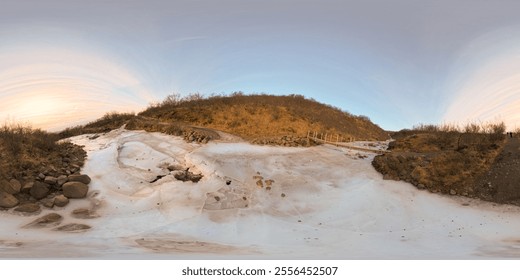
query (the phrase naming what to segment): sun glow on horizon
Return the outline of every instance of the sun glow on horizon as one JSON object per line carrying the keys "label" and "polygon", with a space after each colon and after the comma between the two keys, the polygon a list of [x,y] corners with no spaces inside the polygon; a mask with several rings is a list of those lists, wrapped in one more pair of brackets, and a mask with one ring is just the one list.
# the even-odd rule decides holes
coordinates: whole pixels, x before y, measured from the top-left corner
{"label": "sun glow on horizon", "polygon": [[34,127],[54,131],[93,120],[110,111],[118,111],[123,112],[138,111],[156,98],[143,86],[138,77],[122,66],[98,54],[80,50],[53,48],[23,49],[23,50],[6,53],[0,52],[0,98],[1,104],[0,121],[11,121],[29,124]]}

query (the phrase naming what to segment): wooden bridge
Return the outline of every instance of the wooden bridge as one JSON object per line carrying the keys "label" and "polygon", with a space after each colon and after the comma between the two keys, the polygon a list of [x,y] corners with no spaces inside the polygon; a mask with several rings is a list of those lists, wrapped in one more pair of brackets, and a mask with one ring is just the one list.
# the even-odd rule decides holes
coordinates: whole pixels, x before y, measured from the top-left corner
{"label": "wooden bridge", "polygon": [[356,141],[354,137],[350,137],[346,139],[350,142],[345,142],[339,141],[345,139],[338,134],[333,134],[312,132],[308,131],[307,138],[314,141],[319,143],[335,145],[335,146],[348,148],[349,149],[380,154],[391,153],[387,150],[380,150],[367,148],[363,147],[355,146],[349,143]]}

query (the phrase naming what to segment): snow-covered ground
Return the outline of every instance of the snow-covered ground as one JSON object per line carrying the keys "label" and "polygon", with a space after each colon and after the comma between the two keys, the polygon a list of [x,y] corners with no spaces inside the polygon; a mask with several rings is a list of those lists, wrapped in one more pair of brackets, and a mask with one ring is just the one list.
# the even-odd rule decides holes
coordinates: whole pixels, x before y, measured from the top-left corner
{"label": "snow-covered ground", "polygon": [[[70,140],[84,146],[88,153],[88,159],[82,171],[92,177],[88,199],[75,200],[63,208],[43,211],[41,215],[51,212],[62,214],[67,222],[77,222],[90,225],[93,229],[79,233],[58,232],[51,229],[29,229],[21,227],[36,218],[0,212],[0,258],[157,258],[180,259],[202,258],[291,259],[434,259],[520,258],[520,212],[518,207],[495,205],[464,198],[445,197],[418,190],[406,183],[384,180],[371,166],[372,154],[327,145],[309,148],[290,148],[259,146],[229,140],[202,145],[185,143],[181,138],[161,134],[118,129],[94,139],[85,134]],[[204,176],[198,183],[178,181],[168,170],[167,166],[178,166]],[[87,206],[101,217],[84,220],[71,217],[72,210]],[[150,184],[158,175],[163,177]]]}

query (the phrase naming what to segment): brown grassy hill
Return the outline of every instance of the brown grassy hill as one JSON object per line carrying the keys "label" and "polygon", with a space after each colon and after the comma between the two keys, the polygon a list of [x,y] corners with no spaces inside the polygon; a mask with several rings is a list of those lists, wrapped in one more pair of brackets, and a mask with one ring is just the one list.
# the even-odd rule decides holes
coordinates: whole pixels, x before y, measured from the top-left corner
{"label": "brown grassy hill", "polygon": [[316,131],[320,133],[339,134],[345,139],[351,137],[361,140],[380,140],[389,139],[388,134],[364,116],[355,116],[334,107],[322,104],[311,99],[307,99],[300,95],[281,96],[267,95],[244,95],[240,93],[236,93],[229,96],[213,96],[205,99],[198,95],[192,95],[182,99],[177,95],[170,96],[162,102],[154,105],[139,114],[144,117],[155,118],[161,121],[185,123],[191,125],[216,129],[240,136],[248,140],[252,140],[260,138],[279,137],[290,135],[297,136],[306,136],[309,131]]}
{"label": "brown grassy hill", "polygon": [[470,125],[460,131],[453,127],[424,126],[411,130],[403,130],[392,135],[396,140],[389,145],[390,153],[375,157],[372,163],[376,170],[383,174],[385,179],[400,180],[409,182],[421,189],[427,189],[431,191],[454,195],[460,195],[488,199],[476,188],[476,180],[489,170],[504,147],[505,139],[505,125],[501,123],[488,125],[481,127],[477,125]]}
{"label": "brown grassy hill", "polygon": [[[67,176],[79,171],[85,160],[86,154],[81,147],[67,142],[56,142],[60,139],[58,135],[20,125],[5,125],[0,128],[0,195],[5,200],[6,196],[6,192],[14,196],[16,203],[37,202],[30,191],[34,182],[43,182],[44,176],[60,177],[60,175]],[[54,189],[50,189],[50,195],[59,194],[62,190]],[[5,203],[1,203],[0,210],[5,206]]]}

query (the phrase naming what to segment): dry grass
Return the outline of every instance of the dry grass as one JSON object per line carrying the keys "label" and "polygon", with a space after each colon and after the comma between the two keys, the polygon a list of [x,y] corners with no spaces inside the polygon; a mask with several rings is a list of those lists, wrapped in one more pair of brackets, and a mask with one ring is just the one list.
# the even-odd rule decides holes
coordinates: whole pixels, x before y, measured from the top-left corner
{"label": "dry grass", "polygon": [[123,113],[111,112],[105,114],[102,118],[84,125],[77,126],[65,129],[58,134],[61,139],[67,138],[79,135],[86,134],[98,133],[107,132],[120,127],[135,117],[135,113]]}
{"label": "dry grass", "polygon": [[171,95],[162,102],[153,104],[146,110],[138,115],[158,119],[162,121],[173,122],[178,122],[195,126],[201,126],[220,130],[235,134],[250,140],[271,137],[278,137],[286,135],[305,136],[308,131],[317,131],[322,133],[339,134],[346,138],[350,137],[367,140],[379,140],[388,139],[388,134],[364,116],[356,116],[331,106],[322,104],[311,99],[307,99],[300,95],[278,96],[262,94],[248,95],[239,92],[228,96],[214,95],[204,99],[199,93],[182,98],[178,95]]}
{"label": "dry grass", "polygon": [[[201,133],[209,136],[209,131],[201,128],[215,129],[237,135],[247,140],[259,142],[263,139],[280,138],[284,136],[305,137],[309,131],[341,135],[343,139],[352,138],[363,140],[382,140],[388,138],[388,134],[364,116],[354,116],[337,108],[319,103],[311,99],[307,99],[300,95],[281,96],[267,95],[244,95],[241,91],[228,96],[220,95],[213,95],[206,98],[199,94],[192,94],[185,97],[175,94],[168,96],[165,100],[151,104],[147,109],[137,115],[129,114],[109,113],[102,118],[86,125],[69,128],[59,133],[60,138],[66,138],[78,135],[85,134],[108,132],[125,124],[127,129],[161,132],[174,135],[183,135],[190,131],[197,130]],[[216,139],[219,135],[211,135],[211,139]]]}
{"label": "dry grass", "polygon": [[11,124],[5,123],[0,129],[0,144],[3,153],[2,156],[7,157],[19,157],[23,152],[27,152],[29,154],[40,150],[45,151],[51,151],[57,147],[56,141],[58,140],[57,135],[48,133],[39,129],[33,129],[30,127],[17,124]]}
{"label": "dry grass", "polygon": [[13,178],[20,179],[31,177],[34,178],[40,171],[51,165],[59,166],[63,157],[70,153],[80,156],[84,156],[83,152],[80,147],[67,143],[58,143],[59,135],[46,132],[39,129],[34,129],[28,126],[12,123],[10,124],[4,124],[0,129],[0,179],[9,179]]}
{"label": "dry grass", "polygon": [[473,183],[475,179],[487,171],[501,150],[505,142],[505,123],[497,123],[479,124],[471,123],[463,126],[449,125],[420,125],[411,130],[406,130],[394,133],[393,138],[398,139],[390,144],[391,154],[376,157],[373,162],[374,167],[389,179],[404,180],[422,188],[426,188],[433,192],[454,193],[470,196],[474,195]]}

